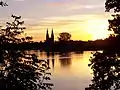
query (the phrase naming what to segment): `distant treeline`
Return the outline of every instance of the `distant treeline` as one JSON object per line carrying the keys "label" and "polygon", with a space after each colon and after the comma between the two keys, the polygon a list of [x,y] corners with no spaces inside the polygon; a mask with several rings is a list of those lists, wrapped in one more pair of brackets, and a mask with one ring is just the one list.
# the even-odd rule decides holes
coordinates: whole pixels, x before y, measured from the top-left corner
{"label": "distant treeline", "polygon": [[112,49],[114,50],[119,48],[116,48],[120,46],[119,40],[120,42],[120,36],[116,37],[110,37],[104,40],[87,41],[75,41],[69,40],[71,41],[66,41],[62,42],[56,41],[54,43],[40,42],[25,42],[17,44],[16,43],[2,44],[0,46],[1,49],[37,49],[41,51],[46,51],[50,52],[48,51],[52,52],[51,51],[55,52],[60,51],[75,51],[90,50],[99,50],[108,49]]}

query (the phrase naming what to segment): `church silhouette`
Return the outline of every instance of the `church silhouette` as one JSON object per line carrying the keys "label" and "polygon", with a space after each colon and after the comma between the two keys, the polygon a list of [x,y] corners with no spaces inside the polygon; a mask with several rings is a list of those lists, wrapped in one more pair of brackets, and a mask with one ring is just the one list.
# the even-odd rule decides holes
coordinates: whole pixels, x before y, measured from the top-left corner
{"label": "church silhouette", "polygon": [[51,37],[49,35],[48,28],[46,34],[46,38],[45,42],[49,44],[53,44],[54,42],[54,35],[53,30],[52,28]]}
{"label": "church silhouette", "polygon": [[46,52],[53,51],[54,51],[54,35],[53,30],[52,28],[51,35],[50,37],[49,33],[47,28],[46,35],[46,39],[44,45],[44,49]]}

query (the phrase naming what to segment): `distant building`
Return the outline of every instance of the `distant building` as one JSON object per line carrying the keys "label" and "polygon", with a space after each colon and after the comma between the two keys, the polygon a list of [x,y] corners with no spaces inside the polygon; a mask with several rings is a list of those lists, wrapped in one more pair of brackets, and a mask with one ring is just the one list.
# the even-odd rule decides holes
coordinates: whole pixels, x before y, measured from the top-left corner
{"label": "distant building", "polygon": [[52,28],[51,37],[49,35],[48,28],[46,34],[46,38],[45,42],[50,44],[54,43],[54,35],[53,30]]}

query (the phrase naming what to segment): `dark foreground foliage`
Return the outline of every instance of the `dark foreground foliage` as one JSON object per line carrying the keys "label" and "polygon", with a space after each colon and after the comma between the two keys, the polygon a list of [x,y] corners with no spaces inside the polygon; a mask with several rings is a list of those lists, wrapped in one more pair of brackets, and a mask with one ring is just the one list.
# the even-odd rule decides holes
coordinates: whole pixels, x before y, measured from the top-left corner
{"label": "dark foreground foliage", "polygon": [[[115,32],[114,33],[111,38],[111,39],[114,38],[113,42],[112,42],[111,42],[110,46],[112,45],[112,47],[106,50],[105,48],[103,51],[104,52],[97,52],[92,55],[94,56],[90,58],[90,62],[92,62],[88,65],[93,71],[93,77],[92,82],[86,90],[120,90],[120,52],[119,48],[120,44],[119,41],[120,43],[120,14],[115,14],[117,15],[113,15],[112,14],[113,18],[112,20],[108,20],[109,24],[108,30],[111,31]],[[107,12],[108,12],[113,9],[114,12],[117,13],[115,12],[120,12],[120,0],[106,0],[105,4],[105,8]],[[112,48],[116,48],[115,50]],[[113,45],[112,43],[113,43],[114,43]]]}
{"label": "dark foreground foliage", "polygon": [[120,1],[118,0],[106,0],[105,5],[106,11],[109,12],[112,8],[114,11],[115,12],[120,12]]}
{"label": "dark foreground foliage", "polygon": [[118,14],[114,15],[113,16],[112,14],[113,18],[112,20],[108,20],[109,24],[109,26],[108,30],[113,31],[114,33],[110,38],[112,42],[110,42],[109,46],[107,46],[112,48],[104,49],[103,52],[97,52],[92,55],[94,56],[90,58],[90,60],[91,64],[89,64],[89,68],[90,66],[93,71],[93,75],[92,84],[91,83],[87,89],[90,90],[119,90],[120,88],[120,57],[119,59],[120,55],[120,51],[119,48],[120,42],[119,44],[120,38],[120,23],[119,18],[120,20],[120,15]]}
{"label": "dark foreground foliage", "polygon": [[0,5],[1,7],[8,6],[8,4],[3,1],[0,1]]}
{"label": "dark foreground foliage", "polygon": [[90,58],[90,62],[91,62],[89,65],[93,71],[93,75],[92,84],[90,84],[88,90],[116,90],[120,89],[120,59],[118,58],[119,56],[120,55],[113,52],[108,51],[104,51],[102,52],[97,52],[92,55],[94,56]]}
{"label": "dark foreground foliage", "polygon": [[[2,48],[0,48],[0,90],[49,90],[53,89],[50,87],[54,85],[50,83],[47,83],[47,80],[50,80],[50,77],[48,77],[52,74],[48,72],[50,68],[48,62],[48,61],[43,60],[39,60],[36,55],[27,53],[23,50],[14,50],[9,49],[5,50],[2,46]],[[11,17],[13,18],[13,22],[8,22],[6,23],[6,27],[1,29],[0,32],[0,44],[4,44],[15,43],[20,44],[18,43],[26,42],[27,38],[26,37],[22,38],[18,36],[23,33],[25,28],[23,25],[24,23],[24,21],[20,21],[21,17],[22,16],[18,16],[12,15]]]}

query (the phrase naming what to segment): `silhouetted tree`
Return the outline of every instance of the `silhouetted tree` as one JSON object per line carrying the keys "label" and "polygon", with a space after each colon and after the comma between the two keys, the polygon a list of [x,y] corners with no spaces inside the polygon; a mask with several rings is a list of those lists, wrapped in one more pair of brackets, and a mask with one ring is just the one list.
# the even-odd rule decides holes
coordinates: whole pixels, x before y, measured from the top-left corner
{"label": "silhouetted tree", "polygon": [[[109,29],[107,30],[115,32],[113,33],[115,34],[120,34],[120,14],[116,14],[117,15],[113,15],[112,14],[113,18],[112,20],[108,20],[109,24]],[[117,12],[120,12],[120,1],[118,0],[106,0],[105,5],[106,11],[108,12],[112,9],[114,9],[115,14]]]}
{"label": "silhouetted tree", "polygon": [[[48,64],[48,61],[44,60],[39,60],[35,54],[28,54],[23,50],[4,49],[4,47],[0,47],[0,62],[1,60],[0,69],[0,90],[46,90],[50,89],[51,90],[51,86],[53,86],[53,84],[45,82],[47,81],[45,80],[50,80],[49,74],[50,75],[52,74],[48,72],[50,68]],[[23,42],[26,38],[25,37],[23,41],[23,37],[21,39],[20,37],[18,38],[19,35],[24,32],[25,27],[23,27],[24,21],[20,21],[21,17],[21,16],[12,15],[11,17],[13,18],[13,22],[7,22],[5,28],[0,30],[0,44],[2,45],[12,43],[18,43],[18,44]]]}
{"label": "silhouetted tree", "polygon": [[120,33],[120,14],[115,14],[117,15],[113,15],[112,14],[113,18],[112,20],[108,20],[109,24],[109,29],[107,30],[111,31],[115,32],[113,33],[119,35]]}
{"label": "silhouetted tree", "polygon": [[67,32],[63,32],[59,34],[58,40],[61,41],[69,41],[71,38],[71,34]]}
{"label": "silhouetted tree", "polygon": [[105,5],[106,11],[108,12],[112,9],[114,9],[114,12],[119,12],[120,10],[120,1],[118,0],[106,0]]}
{"label": "silhouetted tree", "polygon": [[32,38],[33,39],[32,35],[30,38],[30,36],[26,36],[26,38],[27,42],[31,42]]}
{"label": "silhouetted tree", "polygon": [[[103,50],[103,52],[97,52],[92,55],[94,56],[90,58],[90,62],[92,62],[88,65],[93,71],[93,77],[92,82],[86,90],[119,90],[120,88],[120,57],[119,59],[120,52],[115,50],[114,52],[110,47],[109,50]],[[120,34],[120,15],[118,14],[115,15],[111,15],[115,18],[111,20],[108,20],[109,24],[109,29],[107,30],[112,31],[114,32],[114,38],[116,34],[118,38]],[[105,7],[107,12],[108,12],[112,9],[114,9],[114,12],[119,12],[120,10],[120,1],[118,0],[106,0]],[[115,46],[115,45],[111,48],[115,48],[119,49],[120,48]],[[117,43],[114,44],[120,43],[119,42],[118,40]],[[113,36],[110,38],[113,39]],[[112,41],[111,43],[113,43]]]}
{"label": "silhouetted tree", "polygon": [[93,77],[92,84],[89,85],[89,89],[87,90],[116,90],[120,89],[120,59],[118,59],[118,54],[108,51],[105,51],[101,52],[97,52],[92,55],[94,56],[90,58],[90,62],[91,62],[89,65],[93,71]]}

